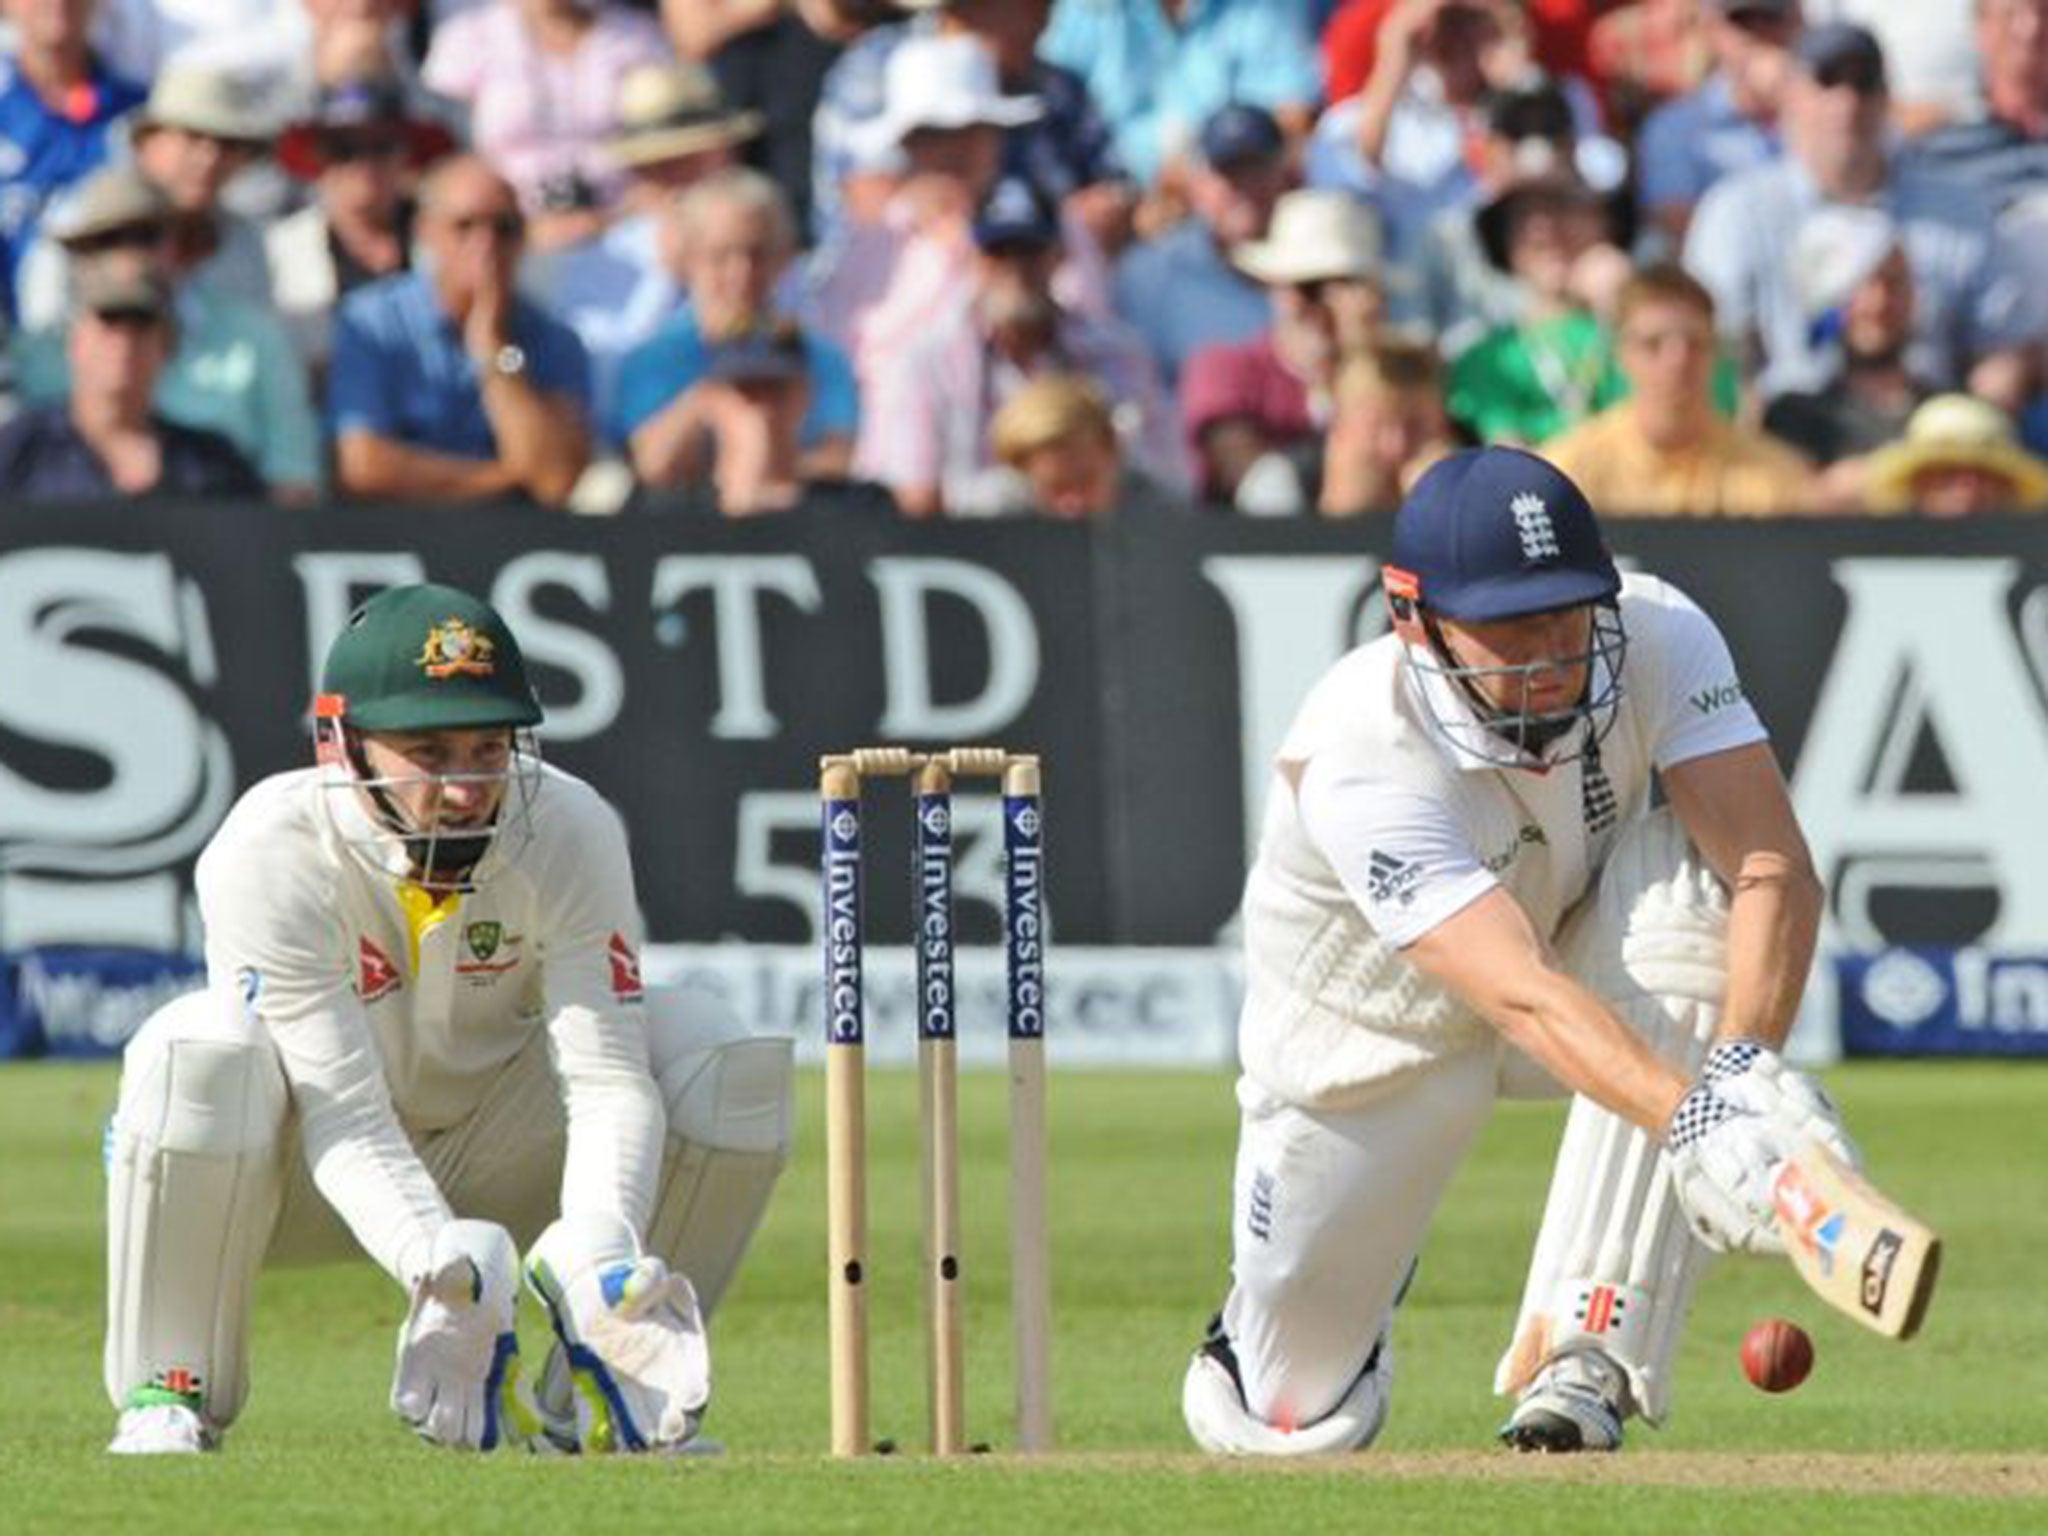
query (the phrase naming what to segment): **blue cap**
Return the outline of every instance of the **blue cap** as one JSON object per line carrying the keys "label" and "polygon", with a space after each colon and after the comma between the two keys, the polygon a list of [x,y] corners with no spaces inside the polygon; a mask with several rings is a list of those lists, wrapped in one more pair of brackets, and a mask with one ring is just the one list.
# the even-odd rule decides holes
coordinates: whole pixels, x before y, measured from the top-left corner
{"label": "blue cap", "polygon": [[1875,35],[1865,28],[1849,21],[1837,21],[1804,30],[1796,45],[1796,54],[1806,71],[1825,85],[1854,84],[1861,92],[1880,91],[1886,89],[1886,69],[1882,47]]}
{"label": "blue cap", "polygon": [[1275,117],[1263,108],[1251,104],[1233,103],[1220,108],[1207,119],[1199,133],[1199,146],[1203,159],[1212,167],[1223,168],[1277,156],[1285,146],[1284,135]]}
{"label": "blue cap", "polygon": [[1621,582],[1585,495],[1562,471],[1544,459],[1519,449],[1494,446],[1461,451],[1438,462],[1423,475],[1397,512],[1385,585],[1388,596],[1411,598],[1433,613],[1455,619],[1484,622],[1615,598]]}
{"label": "blue cap", "polygon": [[1059,242],[1061,235],[1060,215],[1045,194],[1033,182],[1018,176],[1003,176],[994,183],[976,215],[973,226],[973,239],[978,247],[1019,246],[1048,247]]}

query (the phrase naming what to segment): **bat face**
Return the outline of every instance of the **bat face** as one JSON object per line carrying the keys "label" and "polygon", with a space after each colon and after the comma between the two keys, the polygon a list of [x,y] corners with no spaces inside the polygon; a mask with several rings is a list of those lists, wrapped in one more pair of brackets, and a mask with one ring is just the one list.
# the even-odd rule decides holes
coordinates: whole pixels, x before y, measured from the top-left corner
{"label": "bat face", "polygon": [[1901,1340],[1912,1337],[1923,1321],[1938,1272],[1941,1246],[1939,1236],[1885,1197],[1819,1145],[1809,1144],[1801,1154],[1784,1162],[1774,1179],[1774,1201],[1790,1259],[1811,1288],[1824,1300],[1876,1332]]}

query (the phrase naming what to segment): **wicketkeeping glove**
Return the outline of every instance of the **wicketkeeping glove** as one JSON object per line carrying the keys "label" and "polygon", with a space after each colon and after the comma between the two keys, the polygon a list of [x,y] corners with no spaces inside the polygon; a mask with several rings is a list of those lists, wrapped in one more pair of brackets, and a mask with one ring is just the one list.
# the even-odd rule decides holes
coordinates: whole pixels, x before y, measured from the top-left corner
{"label": "wicketkeeping glove", "polygon": [[[630,1227],[615,1218],[585,1214],[560,1219],[544,1232],[528,1257],[527,1282],[548,1309],[571,1380],[576,1443],[584,1452],[678,1450],[695,1437],[710,1395],[710,1366],[705,1331],[693,1287],[658,1257],[642,1253]],[[547,1403],[551,1419],[566,1404]]]}
{"label": "wicketkeeping glove", "polygon": [[437,1232],[424,1273],[414,1282],[409,1313],[399,1333],[391,1406],[422,1438],[450,1448],[484,1450],[524,1442],[539,1433],[539,1420],[520,1378],[515,1316],[519,1282],[518,1252],[506,1229],[489,1222],[456,1219]]}

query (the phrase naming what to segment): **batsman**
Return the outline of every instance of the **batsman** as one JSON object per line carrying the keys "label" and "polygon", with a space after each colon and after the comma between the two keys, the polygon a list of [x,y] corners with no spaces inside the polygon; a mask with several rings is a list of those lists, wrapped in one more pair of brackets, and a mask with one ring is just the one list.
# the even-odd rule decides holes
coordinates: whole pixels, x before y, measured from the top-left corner
{"label": "batsman", "polygon": [[[449,586],[387,589],[355,611],[327,655],[313,714],[316,765],[262,780],[236,803],[197,864],[208,985],[158,1010],[128,1045],[108,1147],[108,1316],[104,1381],[118,1415],[114,1453],[213,1451],[247,1400],[250,1313],[260,1267],[368,1254],[399,1286],[392,1409],[425,1440],[456,1449],[677,1450],[696,1439],[712,1387],[705,1329],[764,1210],[789,1146],[790,1042],[752,1036],[711,998],[642,986],[640,925],[622,821],[589,785],[540,761],[532,732],[543,718],[514,636],[491,606]],[[522,1372],[515,1321],[523,1273],[554,1334],[536,1389]]]}
{"label": "batsman", "polygon": [[1670,583],[1616,570],[1586,497],[1554,465],[1517,449],[1459,452],[1431,468],[1398,511],[1384,580],[1392,631],[1342,658],[1307,695],[1280,748],[1243,908],[1247,994],[1241,1018],[1232,1286],[1184,1378],[1183,1410],[1194,1439],[1211,1452],[1280,1455],[1364,1448],[1385,1423],[1393,1378],[1392,1319],[1444,1189],[1500,1095],[1574,1093],[1517,1320],[1494,1385],[1516,1399],[1500,1436],[1524,1451],[1614,1451],[1629,1419],[1664,1420],[1682,1322],[1710,1251],[1778,1249],[1769,1178],[1809,1139],[1850,1161],[1855,1155],[1826,1096],[1780,1060],[1814,949],[1822,893],[1773,754],[1712,620]]}

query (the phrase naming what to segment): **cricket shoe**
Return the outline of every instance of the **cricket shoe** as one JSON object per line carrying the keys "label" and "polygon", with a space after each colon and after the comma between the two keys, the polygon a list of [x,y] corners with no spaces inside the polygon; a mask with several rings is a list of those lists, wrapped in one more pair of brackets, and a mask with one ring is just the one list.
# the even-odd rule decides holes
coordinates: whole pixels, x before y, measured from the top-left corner
{"label": "cricket shoe", "polygon": [[1511,1416],[1499,1432],[1501,1440],[1518,1451],[1551,1453],[1610,1452],[1621,1447],[1625,1384],[1620,1369],[1596,1351],[1584,1350],[1566,1354],[1550,1362],[1522,1394]]}
{"label": "cricket shoe", "polygon": [[123,1455],[199,1454],[219,1449],[220,1435],[207,1423],[194,1400],[178,1395],[151,1391],[134,1395],[118,1417],[116,1433],[108,1447],[109,1454]]}

